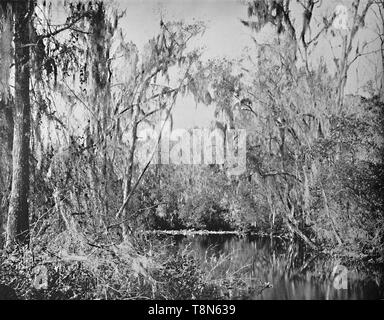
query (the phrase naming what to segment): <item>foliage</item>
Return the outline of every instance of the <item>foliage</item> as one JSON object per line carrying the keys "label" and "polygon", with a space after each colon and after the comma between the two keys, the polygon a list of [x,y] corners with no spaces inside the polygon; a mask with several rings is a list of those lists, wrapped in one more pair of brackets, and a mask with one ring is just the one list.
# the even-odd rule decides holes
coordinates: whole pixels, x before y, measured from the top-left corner
{"label": "foliage", "polygon": [[[267,44],[259,44],[254,38],[255,48],[247,51],[242,59],[231,61],[227,59],[202,61],[199,50],[190,50],[189,42],[204,31],[203,23],[160,22],[158,33],[148,42],[142,52],[124,36],[119,23],[124,14],[101,1],[88,3],[68,1],[64,6],[67,16],[62,28],[51,21],[50,10],[45,1],[41,5],[46,17],[34,11],[31,17],[31,69],[31,89],[28,97],[32,104],[31,156],[25,165],[30,168],[31,184],[29,200],[30,249],[11,245],[1,255],[0,282],[14,288],[21,299],[166,299],[233,298],[228,290],[233,286],[246,291],[251,287],[241,276],[242,267],[231,264],[229,255],[202,260],[187,250],[170,255],[166,243],[140,238],[144,230],[163,229],[236,230],[243,232],[298,237],[311,249],[347,253],[352,256],[373,258],[380,263],[384,260],[383,145],[384,112],[382,98],[371,88],[369,97],[344,96],[344,88],[351,63],[352,42],[360,26],[356,17],[351,33],[342,41],[351,43],[337,62],[337,71],[334,75],[322,59],[313,69],[308,66],[308,49],[317,39],[306,39],[315,1],[303,1],[304,18],[301,30],[294,25],[288,1],[261,0],[248,2],[248,16],[257,20],[241,22],[257,32],[270,23],[276,27],[278,38]],[[156,144],[144,160],[141,155],[146,143],[137,136],[140,129],[172,127],[172,110],[180,96],[192,95],[196,101],[215,109],[212,127],[223,130],[238,128],[247,130],[247,171],[239,176],[229,176],[227,165],[150,165],[157,151]],[[10,81],[9,65],[12,58],[12,20],[0,6],[0,42],[2,75],[0,97],[0,226],[4,225],[9,203],[13,138],[14,98],[6,84]],[[34,290],[34,268],[42,263],[47,267],[49,281],[47,290]],[[325,19],[323,32],[327,32],[333,18]],[[297,54],[303,50],[303,61],[298,61]]]}
{"label": "foliage", "polygon": [[[121,244],[115,247],[101,247],[85,256],[71,255],[65,256],[48,250],[37,252],[22,247],[16,248],[11,252],[2,252],[0,264],[1,275],[0,283],[14,290],[18,299],[48,299],[52,300],[95,299],[227,299],[225,294],[234,281],[241,282],[242,273],[238,273],[235,277],[216,279],[210,276],[209,268],[216,269],[217,263],[205,264],[204,270],[200,266],[200,262],[192,250],[185,250],[171,254],[168,246],[155,240],[145,240],[135,239],[135,250],[129,244]],[[44,265],[47,271],[47,287],[36,288],[40,268]],[[71,242],[75,239],[65,238]]]}

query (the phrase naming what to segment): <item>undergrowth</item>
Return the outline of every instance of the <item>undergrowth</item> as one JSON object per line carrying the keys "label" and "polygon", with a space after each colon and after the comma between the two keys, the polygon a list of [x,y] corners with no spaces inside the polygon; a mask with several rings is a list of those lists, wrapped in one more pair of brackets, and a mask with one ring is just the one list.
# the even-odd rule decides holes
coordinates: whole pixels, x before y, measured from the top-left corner
{"label": "undergrowth", "polygon": [[[192,249],[188,248],[172,253],[169,249],[172,243],[165,244],[153,239],[137,239],[115,245],[88,245],[80,240],[74,242],[72,237],[67,234],[65,240],[74,245],[72,252],[52,251],[54,247],[39,248],[15,247],[11,250],[3,250],[0,255],[0,284],[8,286],[14,290],[18,299],[60,300],[87,299],[220,299],[233,299],[244,293],[257,290],[262,291],[265,287],[262,283],[254,284],[252,289],[248,288],[242,272],[225,272],[215,276],[215,271],[219,265],[228,265],[229,256],[222,256],[201,261]],[[238,288],[235,295],[232,291],[233,287]]]}

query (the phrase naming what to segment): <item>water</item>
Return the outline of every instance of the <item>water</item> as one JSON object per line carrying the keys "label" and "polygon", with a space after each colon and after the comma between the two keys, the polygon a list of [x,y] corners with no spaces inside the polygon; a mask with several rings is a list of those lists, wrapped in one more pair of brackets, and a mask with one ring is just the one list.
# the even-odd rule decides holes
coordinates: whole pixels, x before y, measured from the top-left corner
{"label": "water", "polygon": [[335,274],[333,273],[334,269],[340,262],[325,256],[316,256],[306,253],[301,244],[266,238],[239,238],[235,236],[207,235],[209,236],[177,236],[176,241],[179,250],[194,250],[199,257],[203,268],[208,264],[216,266],[211,274],[212,278],[222,278],[229,275],[234,277],[239,275],[247,281],[250,286],[258,286],[266,281],[272,284],[272,288],[267,288],[261,292],[242,294],[241,299],[384,299],[384,281],[382,272],[365,267],[349,267],[346,274],[347,284],[347,289],[337,289],[334,284]]}

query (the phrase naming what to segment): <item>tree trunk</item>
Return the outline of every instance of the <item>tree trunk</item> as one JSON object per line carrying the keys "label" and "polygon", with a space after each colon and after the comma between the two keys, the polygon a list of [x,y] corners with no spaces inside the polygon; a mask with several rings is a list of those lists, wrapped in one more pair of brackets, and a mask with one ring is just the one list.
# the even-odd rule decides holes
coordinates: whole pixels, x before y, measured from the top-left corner
{"label": "tree trunk", "polygon": [[[384,34],[381,38],[381,52],[382,70],[381,82],[380,93],[380,101],[384,103]],[[383,26],[384,24],[384,15],[383,17]],[[383,35],[384,33],[384,26],[383,28]]]}
{"label": "tree trunk", "polygon": [[[0,151],[1,153],[0,157],[1,161],[0,176],[0,230],[2,236],[6,230],[6,226],[8,203],[8,198],[11,187],[12,175],[12,158],[13,136],[13,103],[11,99],[6,103],[0,99],[0,119],[4,114],[5,125],[5,129],[6,141],[2,140],[1,139],[0,143],[3,143],[3,147],[0,147]],[[4,239],[1,235],[0,237],[0,248],[2,248]]]}
{"label": "tree trunk", "polygon": [[[138,119],[139,111],[139,106],[134,106],[133,110],[132,121],[132,126],[129,139],[130,147],[128,159],[128,168],[126,176],[124,180],[124,185],[123,196],[124,202],[130,196],[132,189],[132,181],[134,169],[134,157],[136,148],[137,134]],[[129,226],[127,223],[123,223],[122,227],[123,229],[123,236],[125,240],[128,235],[129,231],[131,231]],[[128,206],[124,206],[122,213],[123,219],[127,221],[129,213]]]}
{"label": "tree trunk", "polygon": [[29,182],[29,163],[30,123],[30,116],[29,83],[30,75],[29,64],[30,60],[29,53],[29,22],[30,24],[29,4],[28,0],[13,1],[13,10],[15,17],[15,38],[14,42],[15,48],[15,108],[14,119],[13,150],[12,155],[13,161],[11,194],[8,214],[7,229],[7,245],[15,242],[25,244],[29,243],[29,225],[28,204]]}

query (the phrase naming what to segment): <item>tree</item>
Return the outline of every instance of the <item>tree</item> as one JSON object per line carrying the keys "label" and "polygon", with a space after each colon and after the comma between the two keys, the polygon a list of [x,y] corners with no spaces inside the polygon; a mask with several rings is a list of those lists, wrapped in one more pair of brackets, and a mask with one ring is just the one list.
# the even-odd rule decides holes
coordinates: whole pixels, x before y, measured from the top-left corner
{"label": "tree", "polygon": [[7,236],[6,243],[18,242],[24,244],[28,243],[29,239],[29,225],[28,202],[29,184],[30,126],[31,111],[29,94],[30,68],[30,52],[29,54],[31,16],[33,9],[33,5],[32,1],[26,0],[12,2],[12,10],[14,15],[15,35],[14,41],[15,53],[15,99],[14,122],[13,149],[12,154],[13,164],[12,183],[7,225]]}
{"label": "tree", "polygon": [[382,65],[381,67],[381,71],[382,75],[381,76],[380,93],[380,97],[382,102],[384,102],[384,8],[384,0],[380,0],[376,2],[375,1],[377,8],[377,33],[380,40],[380,53]]}
{"label": "tree", "polygon": [[[308,75],[312,71],[309,66],[310,52],[319,42],[321,36],[326,35],[330,31],[334,38],[337,32],[340,37],[341,53],[336,57],[334,57],[338,79],[337,87],[338,91],[337,104],[340,111],[342,108],[348,73],[352,64],[360,57],[369,53],[365,52],[366,45],[360,45],[358,41],[355,41],[358,33],[365,25],[368,11],[375,2],[372,0],[354,0],[351,4],[352,18],[350,27],[345,26],[347,30],[335,30],[331,27],[337,16],[335,11],[331,16],[322,18],[322,23],[315,25],[315,19],[313,19],[316,10],[322,7],[322,1],[318,0],[298,0],[297,3],[301,9],[301,13],[295,12],[294,5],[290,0],[253,0],[247,2],[249,18],[256,18],[256,21],[242,20],[244,25],[258,31],[263,27],[269,23],[276,27],[276,32],[278,36],[283,34],[287,35],[288,43],[290,43],[291,51],[290,59],[286,59],[288,63],[294,64],[297,60],[299,52],[302,61],[305,65]],[[295,22],[295,15],[302,15],[302,26]],[[308,34],[312,34],[313,31],[314,35],[307,38]]]}
{"label": "tree", "polygon": [[[31,0],[7,1],[2,2],[2,12],[6,19],[2,20],[9,23],[11,14],[13,18],[14,35],[14,108],[12,116],[13,121],[12,154],[12,181],[6,231],[7,237],[6,241],[7,245],[14,243],[28,244],[29,238],[29,217],[28,200],[30,180],[30,163],[31,117],[30,82],[33,76],[39,79],[44,60],[47,74],[55,67],[44,48],[44,39],[49,39],[70,28],[83,19],[86,13],[70,15],[63,26],[51,28],[48,24],[48,30],[41,34],[37,34],[34,23],[34,17],[36,1]],[[3,59],[0,70],[7,70],[1,82],[3,91],[8,93],[9,72],[6,68],[10,68],[8,59]],[[1,37],[7,41],[2,41],[2,50],[12,51],[3,44],[11,45],[8,37]],[[11,120],[11,114],[7,117]]]}
{"label": "tree", "polygon": [[[129,211],[129,202],[152,161],[157,149],[157,145],[160,141],[160,136],[167,122],[171,118],[170,114],[178,95],[189,90],[191,74],[191,70],[199,56],[198,51],[185,52],[188,42],[202,31],[203,26],[199,23],[188,25],[181,23],[165,23],[161,21],[159,34],[148,42],[146,54],[143,54],[141,67],[136,66],[137,60],[135,58],[135,72],[132,79],[126,85],[124,96],[125,108],[119,112],[119,104],[116,109],[118,117],[125,114],[129,115],[128,134],[128,158],[124,166],[123,187],[123,202],[116,215],[117,219],[123,218],[127,222]],[[163,112],[166,118],[161,120],[159,136],[153,150],[148,159],[144,159],[145,163],[135,182],[134,179],[134,160],[137,153],[137,132],[140,125],[149,120],[154,124],[159,119],[152,116]],[[180,77],[170,78],[170,70],[180,68]],[[127,226],[123,221],[123,235],[127,236]]]}
{"label": "tree", "polygon": [[[12,171],[12,156],[13,134],[13,99],[10,93],[9,87],[10,73],[10,67],[13,61],[12,54],[13,26],[13,17],[10,3],[1,3],[0,8],[0,82],[0,165],[0,219],[0,233],[2,234],[7,215],[6,213],[8,209],[8,198],[10,187]],[[0,240],[0,246],[2,246],[2,237]]]}

